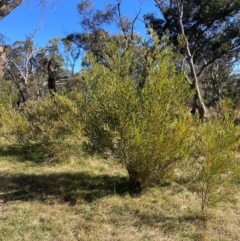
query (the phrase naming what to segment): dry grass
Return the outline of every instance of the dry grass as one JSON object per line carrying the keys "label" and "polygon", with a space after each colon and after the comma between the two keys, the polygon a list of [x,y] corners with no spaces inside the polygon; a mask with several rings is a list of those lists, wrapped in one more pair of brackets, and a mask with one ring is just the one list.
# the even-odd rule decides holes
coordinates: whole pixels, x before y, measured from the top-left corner
{"label": "dry grass", "polygon": [[110,240],[127,241],[133,240],[170,241],[235,241],[240,241],[240,193],[235,205],[226,203],[209,210],[209,219],[204,218],[199,211],[199,201],[195,195],[187,190],[185,186],[176,182],[170,182],[163,185],[149,189],[141,195],[132,194],[129,190],[127,177],[125,170],[110,160],[100,160],[96,158],[89,158],[83,157],[72,159],[65,163],[49,163],[43,162],[38,158],[17,146],[3,144],[0,149],[0,241],[7,241],[27,240],[70,241],[80,240],[85,241],[101,240],[106,241]]}

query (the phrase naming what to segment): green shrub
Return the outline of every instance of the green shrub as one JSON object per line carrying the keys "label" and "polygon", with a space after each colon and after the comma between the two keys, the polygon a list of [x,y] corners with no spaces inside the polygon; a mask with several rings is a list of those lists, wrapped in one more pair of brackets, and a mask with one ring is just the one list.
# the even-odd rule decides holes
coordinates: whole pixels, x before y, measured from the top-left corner
{"label": "green shrub", "polygon": [[29,145],[29,141],[31,138],[31,129],[28,121],[26,117],[21,113],[15,110],[9,103],[7,106],[5,102],[5,105],[1,107],[0,122],[0,128],[1,135],[8,139],[14,140],[20,143],[25,145]]}
{"label": "green shrub", "polygon": [[15,140],[22,145],[27,146],[32,144],[39,147],[44,154],[45,158],[63,160],[70,156],[73,152],[77,151],[80,146],[82,127],[79,116],[79,110],[75,103],[65,95],[59,95],[54,95],[54,98],[37,101],[29,101],[25,103],[22,111],[20,112],[13,108],[12,107],[10,102],[0,106],[1,110],[0,118],[1,134],[9,139]]}
{"label": "green shrub", "polygon": [[[89,68],[83,71],[83,76],[86,82],[87,92],[84,101],[84,134],[88,138],[87,147],[94,152],[102,153],[109,152],[123,164],[128,171],[131,182],[135,187],[142,188],[150,185],[154,180],[164,178],[166,174],[172,171],[174,164],[187,156],[189,151],[188,138],[191,134],[188,122],[188,118],[184,113],[187,100],[190,94],[188,84],[181,75],[177,74],[173,53],[167,48],[156,50],[154,57],[146,56],[146,52],[134,46],[131,47],[124,53],[113,44],[109,44],[108,48],[111,58],[106,57],[105,62],[109,64],[97,63],[95,59],[91,56],[88,57]],[[143,88],[137,88],[139,81],[143,73],[146,75],[145,84]],[[147,62],[141,63],[146,58]]]}
{"label": "green shrub", "polygon": [[236,156],[238,144],[238,130],[234,123],[234,118],[227,115],[221,118],[215,118],[201,125],[196,125],[195,128],[194,137],[192,145],[193,155],[194,158],[192,168],[196,190],[199,196],[200,196],[202,213],[204,214],[207,206],[214,205],[220,202],[232,199],[234,197],[235,189],[233,183],[235,180],[234,169],[237,165]]}
{"label": "green shrub", "polygon": [[1,85],[0,92],[0,132],[3,137],[28,145],[31,132],[30,127],[28,121],[24,115],[16,110],[13,103],[16,102],[16,98],[17,98],[16,94],[12,93],[9,82],[5,80],[0,80],[0,87]]}
{"label": "green shrub", "polygon": [[47,155],[50,158],[63,160],[70,156],[75,146],[77,146],[78,142],[81,138],[81,123],[78,117],[78,110],[74,102],[69,99],[66,95],[55,95],[54,98],[44,100],[38,103],[29,103],[25,108],[25,115],[28,120],[31,130],[31,142],[38,143]]}

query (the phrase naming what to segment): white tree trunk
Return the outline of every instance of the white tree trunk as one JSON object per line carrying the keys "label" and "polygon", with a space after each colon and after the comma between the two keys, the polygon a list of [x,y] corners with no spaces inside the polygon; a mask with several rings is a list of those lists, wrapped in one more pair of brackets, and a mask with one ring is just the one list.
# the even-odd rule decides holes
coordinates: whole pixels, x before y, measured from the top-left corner
{"label": "white tree trunk", "polygon": [[3,77],[7,64],[6,59],[6,53],[4,47],[0,45],[0,77]]}
{"label": "white tree trunk", "polygon": [[[206,116],[206,107],[202,99],[201,92],[199,86],[199,81],[197,76],[196,71],[193,60],[193,57],[190,50],[188,41],[187,40],[185,33],[184,28],[182,21],[183,15],[183,1],[185,0],[180,0],[178,3],[178,21],[180,33],[185,39],[185,50],[187,57],[187,59],[191,72],[194,82],[194,86],[196,91],[196,98],[194,98],[195,100],[193,104],[194,105],[193,108],[198,109],[200,119],[203,120]],[[198,103],[195,102],[197,101]]]}

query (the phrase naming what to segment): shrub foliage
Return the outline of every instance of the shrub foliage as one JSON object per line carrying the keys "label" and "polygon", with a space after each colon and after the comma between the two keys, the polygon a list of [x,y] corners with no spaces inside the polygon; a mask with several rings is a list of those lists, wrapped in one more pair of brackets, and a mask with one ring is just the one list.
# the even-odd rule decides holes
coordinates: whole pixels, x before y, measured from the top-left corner
{"label": "shrub foliage", "polygon": [[236,166],[236,156],[238,144],[238,129],[234,123],[234,118],[227,114],[223,117],[211,120],[206,123],[195,126],[195,130],[193,135],[194,139],[192,149],[193,164],[191,168],[193,172],[194,176],[193,180],[196,185],[196,189],[201,201],[201,210],[204,214],[207,207],[214,205],[220,202],[232,199],[235,189],[233,185],[234,179],[234,169]]}
{"label": "shrub foliage", "polygon": [[188,85],[181,75],[177,74],[173,59],[173,54],[169,49],[159,50],[155,53],[154,58],[150,58],[144,67],[146,79],[143,87],[138,89],[139,77],[138,72],[142,73],[143,66],[139,66],[139,61],[145,57],[143,52],[138,51],[136,47],[129,48],[127,52],[122,53],[113,43],[109,48],[114,53],[109,60],[106,56],[106,61],[110,63],[111,68],[98,62],[91,56],[87,57],[91,68],[84,70],[84,78],[87,83],[88,89],[85,101],[84,133],[88,139],[88,146],[90,150],[102,153],[109,152],[123,164],[128,171],[130,179],[133,185],[140,188],[147,186],[154,180],[163,178],[171,169],[175,163],[187,156],[188,148],[189,126],[184,113],[187,99],[190,93]]}
{"label": "shrub foliage", "polygon": [[120,48],[115,42],[109,42],[102,60],[97,59],[91,54],[86,55],[85,67],[74,80],[79,88],[73,88],[68,92],[57,93],[51,98],[35,101],[28,101],[21,112],[17,111],[11,104],[15,97],[10,95],[3,84],[0,92],[0,128],[1,134],[8,138],[14,138],[23,145],[37,144],[48,158],[65,160],[83,144],[85,150],[93,154],[109,155],[125,167],[128,172],[132,187],[140,190],[160,181],[174,173],[176,164],[187,163],[194,175],[191,181],[200,197],[202,213],[204,213],[207,205],[213,204],[223,200],[232,195],[228,186],[234,177],[232,167],[240,166],[235,160],[238,141],[238,128],[234,123],[234,117],[228,114],[213,118],[204,123],[200,123],[188,114],[187,104],[192,97],[192,93],[187,82],[176,66],[176,57],[170,49],[162,44],[153,44],[152,49],[146,49],[135,44],[129,45],[127,49]]}

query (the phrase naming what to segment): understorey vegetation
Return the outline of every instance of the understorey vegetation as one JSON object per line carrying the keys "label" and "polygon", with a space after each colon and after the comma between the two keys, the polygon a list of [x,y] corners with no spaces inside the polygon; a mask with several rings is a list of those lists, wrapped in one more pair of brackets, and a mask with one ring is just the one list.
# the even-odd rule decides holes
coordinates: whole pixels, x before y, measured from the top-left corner
{"label": "understorey vegetation", "polygon": [[[240,240],[239,220],[240,194],[239,190],[240,178],[239,73],[235,70],[238,64],[239,36],[239,1],[190,1],[154,1],[165,19],[159,19],[153,14],[145,14],[144,19],[147,35],[144,39],[133,31],[140,12],[132,21],[121,13],[121,1],[107,5],[103,11],[95,10],[91,0],[79,2],[77,7],[83,32],[70,34],[64,37],[50,40],[47,46],[38,48],[34,42],[34,34],[1,49],[1,58],[4,64],[0,72],[0,220],[6,223],[6,227],[0,223],[0,240],[43,240],[164,240],[219,240]],[[120,32],[112,34],[104,28],[115,23]],[[76,64],[81,60],[80,70],[76,72]],[[134,233],[131,237],[125,235],[125,231]],[[13,221],[15,209],[19,216]],[[5,11],[0,18],[10,14]],[[6,5],[13,1],[1,1]],[[25,208],[25,203],[32,204]],[[233,219],[232,226],[227,226]],[[13,222],[16,228],[10,227]]]}
{"label": "understorey vegetation", "polygon": [[[8,88],[3,88],[1,95],[4,100],[1,105],[1,132],[4,137],[19,144],[31,152],[35,150],[45,160],[58,162],[65,161],[73,155],[97,155],[119,163],[128,172],[129,190],[139,193],[150,187],[157,185],[161,186],[165,182],[172,180],[178,175],[181,180],[186,179],[190,189],[197,193],[199,197],[201,210],[204,215],[207,207],[222,201],[233,199],[235,191],[234,185],[237,181],[236,170],[238,164],[237,157],[239,142],[238,131],[239,127],[235,122],[237,116],[234,110],[227,111],[221,116],[210,115],[203,123],[200,118],[192,116],[188,104],[194,93],[189,86],[183,74],[178,71],[174,61],[177,57],[170,48],[164,46],[155,50],[154,57],[146,55],[145,49],[139,49],[137,45],[132,45],[124,53],[119,49],[117,43],[113,42],[106,47],[105,64],[99,63],[92,54],[87,55],[85,59],[87,66],[77,78],[83,88],[69,91],[65,88],[51,96],[35,101],[29,101],[24,104],[24,108],[20,111],[13,107],[11,98],[7,98]],[[143,86],[139,87],[139,79],[143,70],[140,63],[147,60],[144,71],[145,77]],[[153,46],[162,44],[157,41]]]}

